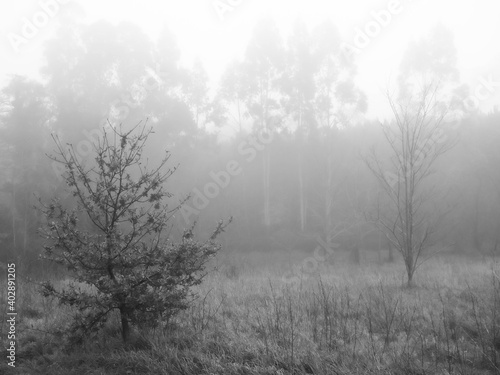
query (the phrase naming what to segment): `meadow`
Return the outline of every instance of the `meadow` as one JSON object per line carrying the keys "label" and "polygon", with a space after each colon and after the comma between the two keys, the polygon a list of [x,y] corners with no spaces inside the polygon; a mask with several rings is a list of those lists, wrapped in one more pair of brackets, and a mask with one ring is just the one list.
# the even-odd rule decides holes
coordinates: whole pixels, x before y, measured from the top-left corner
{"label": "meadow", "polygon": [[[400,258],[389,264],[367,253],[362,254],[361,264],[353,264],[347,257],[319,268],[315,273],[302,275],[299,281],[288,283],[281,277],[291,265],[299,263],[303,255],[297,254],[285,256],[258,253],[245,256],[220,254],[214,269],[199,287],[191,307],[156,329],[136,329],[129,343],[122,344],[118,321],[110,320],[102,331],[77,345],[68,342],[61,331],[71,318],[71,310],[41,296],[35,281],[19,280],[17,295],[18,319],[18,349],[15,369],[8,367],[4,357],[0,366],[0,373],[65,375],[102,374],[229,374],[500,374],[500,264],[497,259],[442,256],[432,258],[417,271],[414,287],[406,288],[404,267]],[[4,318],[1,330],[2,341],[6,341],[7,326]],[[0,294],[4,307],[6,296],[5,276]]]}

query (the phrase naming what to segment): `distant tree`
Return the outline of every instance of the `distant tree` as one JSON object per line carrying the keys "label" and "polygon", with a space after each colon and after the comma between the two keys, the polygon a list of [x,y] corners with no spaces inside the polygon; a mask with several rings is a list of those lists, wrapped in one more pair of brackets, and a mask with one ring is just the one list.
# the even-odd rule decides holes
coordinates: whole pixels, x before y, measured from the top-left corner
{"label": "distant tree", "polygon": [[448,208],[437,208],[438,190],[430,177],[435,172],[436,160],[456,145],[456,136],[451,135],[450,115],[459,111],[461,98],[464,94],[464,88],[460,85],[458,71],[456,66],[457,56],[452,33],[441,25],[437,25],[429,35],[416,42],[411,43],[404,55],[399,70],[397,94],[387,94],[389,104],[395,120],[393,125],[383,125],[383,135],[389,146],[390,165],[384,166],[379,157],[374,153],[365,161],[379,182],[388,200],[384,208],[378,207],[376,221],[396,250],[402,254],[405,263],[408,279],[408,285],[412,284],[414,273],[423,260],[423,254],[430,247],[437,228],[437,224],[448,212]]}
{"label": "distant tree", "polygon": [[459,71],[457,66],[458,54],[452,32],[441,24],[437,24],[430,32],[429,34],[416,41],[410,43],[404,55],[399,68],[398,82],[400,99],[413,95],[418,95],[422,87],[440,81],[441,91],[447,91],[452,95],[460,97]]}
{"label": "distant tree", "polygon": [[66,24],[59,29],[54,38],[49,39],[44,47],[45,64],[41,67],[40,71],[47,83],[46,88],[52,99],[52,128],[67,142],[73,142],[81,155],[88,155],[89,149],[77,143],[90,138],[86,134],[105,125],[106,118],[117,119],[117,123],[146,117],[142,111],[141,102],[145,85],[144,80],[146,76],[153,81],[147,67],[163,72],[165,68],[156,68],[152,55],[154,44],[138,27],[130,23],[121,23],[114,25],[105,21],[99,21],[88,25],[75,24]]}
{"label": "distant tree", "polygon": [[[282,40],[277,27],[274,22],[269,19],[264,19],[255,28],[246,50],[244,62],[237,67],[238,71],[231,73],[236,75],[237,80],[233,85],[235,101],[239,104],[242,99],[246,110],[242,116],[251,119],[253,132],[264,131],[272,133],[281,126],[283,116],[280,98],[279,82],[283,74],[284,61]],[[271,225],[271,153],[267,146],[262,151],[262,168],[263,214],[263,224],[268,230]],[[242,91],[241,84],[247,85]]]}
{"label": "distant tree", "polygon": [[352,211],[349,207],[344,213],[339,208],[347,201],[343,195],[353,189],[344,183],[350,179],[349,173],[357,169],[355,164],[357,159],[356,150],[359,146],[359,138],[353,142],[353,129],[346,130],[358,121],[360,116],[366,112],[367,104],[366,95],[355,85],[356,63],[352,59],[348,59],[341,51],[341,38],[339,32],[332,23],[327,21],[315,28],[311,38],[313,55],[315,62],[313,111],[317,128],[315,139],[309,137],[312,143],[310,152],[313,157],[306,168],[310,176],[315,173],[310,179],[319,181],[310,185],[320,187],[312,200],[309,208],[324,224],[323,232],[327,245],[333,246],[339,222],[348,218],[344,217],[345,212]]}
{"label": "distant tree", "polygon": [[301,232],[306,229],[308,210],[308,188],[307,161],[308,151],[306,146],[310,139],[310,135],[315,126],[313,110],[313,101],[315,92],[314,75],[319,64],[315,59],[312,47],[312,39],[304,23],[297,21],[287,44],[286,57],[286,64],[282,81],[283,106],[286,114],[296,127],[295,134],[297,144],[295,148],[297,169],[298,201],[299,223]]}
{"label": "distant tree", "polygon": [[41,232],[48,242],[44,247],[44,257],[66,267],[75,281],[89,287],[80,288],[73,281],[68,287],[58,290],[49,281],[43,284],[43,295],[57,297],[62,304],[76,307],[78,310],[70,330],[82,335],[98,330],[114,310],[120,313],[123,340],[127,341],[130,334],[130,324],[148,324],[155,327],[162,318],[167,318],[187,307],[192,287],[200,283],[205,275],[204,270],[207,262],[220,248],[213,240],[226,228],[220,221],[209,239],[202,243],[193,238],[193,227],[186,229],[180,242],[174,243],[167,233],[169,221],[180,206],[169,206],[164,199],[171,197],[164,185],[176,169],[165,168],[171,154],[167,154],[156,168],[149,168],[142,156],[146,142],[152,131],[144,125],[139,125],[127,132],[116,128],[105,129],[103,135],[95,145],[95,163],[86,163],[80,159],[72,145],[63,146],[56,136],[57,153],[52,159],[63,164],[65,171],[65,180],[77,201],[76,208],[65,208],[57,198],[40,204],[47,221],[46,226]]}
{"label": "distant tree", "polygon": [[448,233],[450,233],[449,241],[457,251],[474,250],[481,254],[491,254],[495,249],[496,244],[500,242],[500,173],[497,167],[500,162],[500,153],[498,146],[500,139],[500,130],[498,126],[500,119],[500,112],[495,112],[488,114],[475,114],[464,119],[459,130],[461,135],[459,145],[447,157],[447,175],[444,179],[453,191],[450,197],[459,195],[460,204],[454,211],[453,216],[449,221]]}
{"label": "distant tree", "polygon": [[429,85],[422,92],[419,99],[395,102],[389,95],[389,102],[395,118],[395,126],[384,125],[383,130],[390,152],[390,166],[386,166],[374,150],[370,156],[365,158],[366,164],[378,181],[388,199],[386,207],[382,209],[379,204],[375,215],[369,218],[379,226],[393,245],[402,255],[406,269],[408,286],[412,285],[414,273],[423,259],[422,255],[431,244],[431,238],[436,229],[436,216],[429,209],[429,205],[436,196],[437,191],[427,184],[428,177],[434,172],[433,168],[438,158],[449,150],[455,144],[454,140],[446,135],[444,120],[446,113],[436,99],[438,85]]}
{"label": "distant tree", "polygon": [[43,195],[49,191],[51,184],[49,176],[50,163],[42,157],[50,140],[47,135],[48,124],[50,120],[49,103],[44,85],[20,76],[14,76],[1,92],[0,111],[0,196],[5,195],[5,205],[9,208],[4,211],[6,216],[2,219],[6,221],[8,216],[9,225],[1,228],[0,233],[8,234],[0,249],[0,259],[14,259],[25,266],[31,266],[36,257],[37,240],[36,229],[40,224],[39,217],[33,213],[34,194]]}
{"label": "distant tree", "polygon": [[238,61],[232,61],[226,68],[221,78],[220,88],[219,89],[216,96],[222,113],[221,119],[223,124],[230,126],[232,130],[242,134],[244,121],[248,114],[245,105],[245,99],[250,86],[250,77],[244,73],[244,68],[242,63]]}
{"label": "distant tree", "polygon": [[185,73],[186,77],[185,92],[185,98],[184,102],[189,106],[195,123],[197,128],[205,126],[208,121],[209,114],[211,109],[208,95],[209,89],[209,78],[200,60],[196,60],[191,70]]}

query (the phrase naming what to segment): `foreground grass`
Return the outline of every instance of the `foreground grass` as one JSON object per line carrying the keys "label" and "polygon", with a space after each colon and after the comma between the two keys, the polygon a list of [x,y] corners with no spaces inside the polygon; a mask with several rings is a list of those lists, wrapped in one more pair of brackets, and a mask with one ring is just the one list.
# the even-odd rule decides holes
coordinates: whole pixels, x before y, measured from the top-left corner
{"label": "foreground grass", "polygon": [[[7,368],[5,358],[0,365],[0,373],[68,375],[79,374],[378,374],[500,374],[500,284],[495,261],[475,261],[440,258],[428,263],[417,273],[415,288],[405,288],[402,264],[338,264],[315,275],[304,275],[302,281],[287,285],[278,275],[287,266],[270,268],[226,264],[208,278],[198,291],[199,296],[190,308],[160,329],[136,333],[129,344],[123,346],[117,322],[112,322],[98,335],[77,346],[69,346],[60,331],[70,319],[72,312],[39,296],[33,283],[22,283],[18,290],[18,348],[16,369]],[[6,324],[2,324],[2,340],[6,338]]]}

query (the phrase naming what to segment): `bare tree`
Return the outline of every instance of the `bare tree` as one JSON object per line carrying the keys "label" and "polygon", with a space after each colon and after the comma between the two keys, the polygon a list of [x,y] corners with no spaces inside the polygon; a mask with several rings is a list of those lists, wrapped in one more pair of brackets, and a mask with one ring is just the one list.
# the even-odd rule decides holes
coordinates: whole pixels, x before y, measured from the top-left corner
{"label": "bare tree", "polygon": [[390,164],[387,168],[373,148],[369,157],[364,157],[364,161],[378,181],[389,203],[383,208],[378,203],[375,214],[367,215],[385,234],[392,245],[402,254],[406,269],[408,286],[412,285],[414,273],[423,260],[422,254],[431,246],[432,237],[436,229],[436,216],[426,207],[438,194],[435,188],[428,184],[428,177],[434,173],[433,167],[437,159],[453,147],[456,142],[445,134],[445,117],[447,113],[446,105],[438,100],[439,85],[431,84],[425,86],[418,97],[396,102],[391,95],[387,95],[395,120],[393,124],[383,126],[383,135],[389,146],[390,154]]}

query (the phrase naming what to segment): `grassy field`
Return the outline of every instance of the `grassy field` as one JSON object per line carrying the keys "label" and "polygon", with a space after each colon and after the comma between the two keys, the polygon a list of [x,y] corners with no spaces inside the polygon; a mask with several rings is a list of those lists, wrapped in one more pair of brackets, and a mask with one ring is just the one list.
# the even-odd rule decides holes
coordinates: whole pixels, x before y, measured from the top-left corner
{"label": "grassy field", "polygon": [[[366,256],[360,265],[353,265],[346,260],[320,269],[314,274],[304,275],[300,282],[286,283],[280,275],[296,260],[263,254],[256,254],[241,261],[227,258],[198,290],[198,297],[190,308],[160,329],[135,333],[130,343],[123,346],[117,322],[111,321],[99,335],[89,339],[80,346],[69,346],[59,331],[70,321],[71,311],[39,296],[35,283],[22,282],[18,285],[17,368],[7,367],[5,355],[0,366],[0,373],[65,375],[90,374],[404,374],[500,374],[500,265],[494,259],[472,260],[461,258],[433,258],[418,270],[413,288],[404,288],[404,268],[401,262],[386,264]],[[5,307],[6,289],[4,276],[0,294]],[[7,324],[3,318],[2,339],[6,343]]]}

